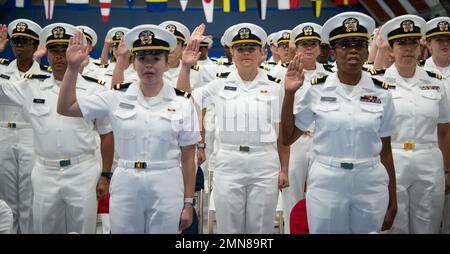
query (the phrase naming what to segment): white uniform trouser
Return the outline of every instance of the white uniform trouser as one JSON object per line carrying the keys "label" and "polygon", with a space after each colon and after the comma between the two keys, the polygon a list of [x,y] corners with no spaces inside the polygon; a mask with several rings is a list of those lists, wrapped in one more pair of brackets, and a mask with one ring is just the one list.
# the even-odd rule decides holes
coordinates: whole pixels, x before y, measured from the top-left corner
{"label": "white uniform trouser", "polygon": [[338,163],[325,162],[316,157],[309,170],[306,197],[306,202],[309,230],[311,234],[318,233],[330,233],[334,234],[339,233],[347,234],[352,233],[363,234],[380,231],[387,209],[389,199],[388,188],[389,177],[385,168],[381,163],[371,163],[367,165],[358,166],[352,169],[345,169],[340,167]]}
{"label": "white uniform trouser", "polygon": [[438,147],[433,148],[417,150],[392,149],[395,167],[397,184],[397,195],[398,209],[391,232],[394,233],[439,233],[439,230],[442,217],[444,202],[445,184],[442,153]]}
{"label": "white uniform trouser", "polygon": [[33,233],[33,222],[32,205],[33,195],[31,181],[31,172],[34,164],[33,157],[33,132],[31,128],[16,128],[16,129],[0,127],[0,199],[4,200],[9,206],[13,212],[14,219],[12,233]]}
{"label": "white uniform trouser", "polygon": [[450,194],[447,194],[445,197],[445,202],[443,216],[443,221],[442,226],[441,233],[446,234],[450,234]]}
{"label": "white uniform trouser", "polygon": [[82,160],[69,166],[63,167],[54,166],[42,161],[40,157],[36,159],[36,165],[32,173],[32,181],[34,193],[33,209],[34,215],[34,227],[36,233],[71,233],[71,232],[92,234],[95,233],[97,208],[96,187],[101,171],[98,160],[94,154],[90,155],[84,155]]}
{"label": "white uniform trouser", "polygon": [[125,233],[132,234],[178,234],[182,232],[179,229],[180,217],[184,203],[184,186],[182,172],[179,167],[174,167],[167,169],[143,169],[125,168],[121,167],[119,161],[119,167],[117,167],[112,178],[110,188],[111,199],[110,200],[110,213],[111,233],[116,234],[121,234]]}
{"label": "white uniform trouser", "polygon": [[292,209],[295,205],[299,201],[304,198],[304,193],[307,174],[311,163],[312,143],[312,137],[307,135],[302,135],[295,143],[291,145],[288,175],[289,177],[289,187],[283,189],[281,193],[284,221],[284,233],[289,235],[290,231],[290,214]]}
{"label": "white uniform trouser", "polygon": [[0,201],[0,234],[9,234],[12,232],[13,220],[13,214],[11,208],[7,205],[5,201],[1,200]]}
{"label": "white uniform trouser", "polygon": [[271,145],[263,146],[267,151],[252,151],[252,147],[249,152],[243,152],[236,150],[232,150],[224,149],[224,145],[221,143],[216,155],[216,161],[213,184],[217,226],[217,232],[229,234],[236,233],[273,233],[274,229],[274,221],[276,210],[278,195],[278,180],[280,164],[277,150],[275,145]]}

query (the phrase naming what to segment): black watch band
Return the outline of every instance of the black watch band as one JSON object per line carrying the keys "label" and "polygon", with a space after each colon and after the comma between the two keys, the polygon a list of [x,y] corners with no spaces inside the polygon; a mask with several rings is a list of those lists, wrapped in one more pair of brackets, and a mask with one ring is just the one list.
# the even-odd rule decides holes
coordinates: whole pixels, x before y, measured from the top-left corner
{"label": "black watch band", "polygon": [[105,177],[109,179],[111,179],[113,174],[112,172],[103,172],[102,171],[101,176]]}

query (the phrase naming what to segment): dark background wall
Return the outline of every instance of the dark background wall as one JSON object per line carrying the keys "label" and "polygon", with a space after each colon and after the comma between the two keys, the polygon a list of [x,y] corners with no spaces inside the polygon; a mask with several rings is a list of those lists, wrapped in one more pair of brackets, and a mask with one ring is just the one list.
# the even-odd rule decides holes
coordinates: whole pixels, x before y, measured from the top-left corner
{"label": "dark background wall", "polygon": [[[221,56],[223,51],[220,42],[221,35],[228,27],[237,23],[246,22],[257,24],[266,30],[267,34],[284,29],[292,29],[297,25],[304,22],[314,22],[322,25],[329,18],[341,12],[348,11],[365,11],[360,6],[350,7],[334,7],[325,5],[322,9],[320,18],[316,18],[313,14],[312,6],[310,1],[306,4],[301,4],[301,8],[295,10],[281,11],[276,8],[276,1],[269,0],[269,6],[267,11],[266,20],[261,20],[256,7],[250,7],[247,3],[247,11],[243,13],[236,12],[232,13],[224,13],[222,7],[222,1],[215,3],[214,18],[214,23],[206,23],[201,5],[192,0],[189,0],[188,8],[186,12],[182,12],[178,0],[173,0],[169,1],[169,7],[167,12],[156,13],[146,11],[145,4],[140,5],[136,2],[132,9],[128,8],[125,0],[120,1],[121,5],[116,5],[114,0],[111,10],[110,19],[108,23],[103,23],[101,19],[99,6],[97,2],[86,9],[80,10],[71,9],[65,6],[64,2],[60,2],[55,6],[53,20],[45,20],[43,1],[39,1],[40,5],[34,2],[29,7],[23,8],[15,8],[13,0],[3,1],[3,4],[0,0],[0,24],[7,24],[15,19],[22,18],[26,18],[34,21],[43,27],[51,23],[60,22],[64,22],[76,25],[86,25],[92,28],[97,32],[99,40],[92,54],[94,58],[99,57],[106,33],[111,27],[120,26],[124,26],[130,28],[140,24],[158,24],[167,20],[173,20],[178,21],[186,25],[192,31],[198,24],[205,23],[207,27],[206,34],[211,34],[214,38],[214,43],[213,47],[210,51],[210,56]],[[4,52],[0,53],[0,57],[14,58],[9,46]],[[253,1],[246,0],[249,3]]]}

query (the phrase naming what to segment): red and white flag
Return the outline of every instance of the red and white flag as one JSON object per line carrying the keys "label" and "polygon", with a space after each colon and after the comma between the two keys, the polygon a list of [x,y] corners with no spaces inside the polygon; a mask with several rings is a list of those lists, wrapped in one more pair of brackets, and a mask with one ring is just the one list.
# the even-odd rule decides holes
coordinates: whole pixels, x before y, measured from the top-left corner
{"label": "red and white flag", "polygon": [[53,12],[55,1],[56,0],[43,0],[44,4],[46,20],[47,19],[49,20],[53,18]]}
{"label": "red and white flag", "polygon": [[25,5],[25,1],[23,0],[15,0],[15,7],[23,8]]}
{"label": "red and white flag", "polygon": [[180,4],[183,12],[185,11],[188,3],[188,0],[180,0]]}
{"label": "red and white flag", "polygon": [[111,4],[111,0],[100,0],[100,7],[101,11],[102,21],[106,23],[107,22],[109,21],[110,11]]}
{"label": "red and white flag", "polygon": [[214,0],[202,0],[202,3],[205,16],[207,23],[212,23],[213,21],[214,2]]}
{"label": "red and white flag", "polygon": [[278,0],[278,9],[281,10],[295,9],[300,7],[300,5],[299,0]]}

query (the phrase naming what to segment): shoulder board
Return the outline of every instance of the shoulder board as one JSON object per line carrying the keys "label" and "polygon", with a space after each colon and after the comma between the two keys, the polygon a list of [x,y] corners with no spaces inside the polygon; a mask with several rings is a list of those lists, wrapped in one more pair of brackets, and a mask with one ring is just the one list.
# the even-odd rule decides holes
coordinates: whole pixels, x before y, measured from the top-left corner
{"label": "shoulder board", "polygon": [[174,89],[175,91],[177,96],[182,96],[186,98],[190,98],[191,96],[191,94],[182,90],[175,88]]}
{"label": "shoulder board", "polygon": [[266,60],[265,62],[264,60],[264,64],[269,65],[274,65],[278,64],[275,62],[271,62]]}
{"label": "shoulder board", "polygon": [[196,70],[194,71],[199,71],[200,67],[198,64],[196,64],[192,66],[191,65],[191,69]]}
{"label": "shoulder board", "polygon": [[94,64],[98,66],[100,68],[106,68],[110,65],[108,64],[103,64],[94,62]]}
{"label": "shoulder board", "polygon": [[323,68],[328,71],[330,72],[334,72],[332,68],[335,67],[333,65],[329,64],[322,64]]}
{"label": "shoulder board", "polygon": [[35,74],[27,73],[25,75],[24,73],[24,78],[31,79],[38,79],[42,80],[52,77],[48,75]]}
{"label": "shoulder board", "polygon": [[363,64],[373,65],[375,63],[373,62],[367,61]]}
{"label": "shoulder board", "polygon": [[88,76],[82,75],[82,76],[85,80],[99,84],[103,86],[105,85],[105,81],[96,79]]}
{"label": "shoulder board", "polygon": [[325,82],[328,77],[328,75],[324,76],[316,78],[311,79],[310,83],[312,84],[310,85],[317,85],[325,83]]}
{"label": "shoulder board", "polygon": [[0,64],[7,65],[9,65],[11,62],[11,60],[4,58],[0,58]]}
{"label": "shoulder board", "polygon": [[229,66],[233,64],[231,63],[217,60],[212,62],[214,63],[212,64],[220,65]]}
{"label": "shoulder board", "polygon": [[225,72],[223,73],[217,73],[216,76],[220,78],[227,78],[230,73],[231,72]]}
{"label": "shoulder board", "polygon": [[128,83],[123,83],[115,84],[113,87],[114,90],[122,91],[126,91],[128,88],[132,83],[130,82]]}
{"label": "shoulder board", "polygon": [[52,73],[52,68],[50,66],[46,65],[40,64],[40,68],[42,71],[46,71],[47,72]]}
{"label": "shoulder board", "polygon": [[425,64],[426,60],[418,60],[417,63],[417,65],[423,67]]}
{"label": "shoulder board", "polygon": [[267,76],[269,80],[279,84],[281,81],[279,78],[274,77],[270,75],[267,75]]}
{"label": "shoulder board", "polygon": [[376,69],[372,67],[368,68],[367,69],[367,73],[368,71],[370,75],[377,75],[384,74],[386,71],[386,69]]}
{"label": "shoulder board", "polygon": [[285,63],[280,65],[283,66],[281,67],[288,68],[289,64],[290,63]]}
{"label": "shoulder board", "polygon": [[442,80],[443,76],[442,78],[442,75],[432,72],[428,71],[426,71],[428,75],[429,76],[435,78],[439,80]]}
{"label": "shoulder board", "polygon": [[375,86],[382,89],[389,90],[387,89],[392,88],[395,86],[392,86],[385,82],[377,79],[376,78],[372,78],[372,80]]}
{"label": "shoulder board", "polygon": [[259,68],[267,71],[271,71],[271,67],[266,65],[267,66],[263,65],[260,65]]}

